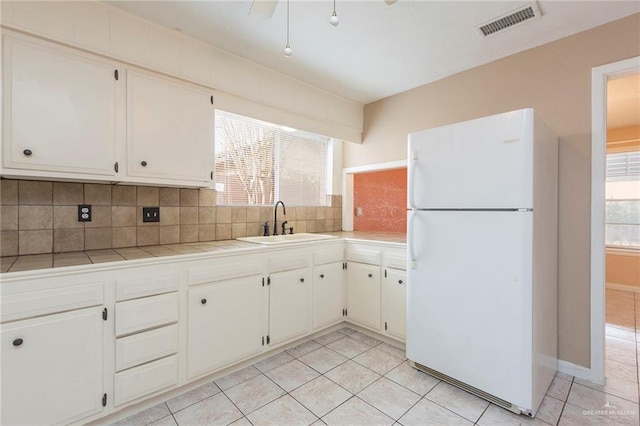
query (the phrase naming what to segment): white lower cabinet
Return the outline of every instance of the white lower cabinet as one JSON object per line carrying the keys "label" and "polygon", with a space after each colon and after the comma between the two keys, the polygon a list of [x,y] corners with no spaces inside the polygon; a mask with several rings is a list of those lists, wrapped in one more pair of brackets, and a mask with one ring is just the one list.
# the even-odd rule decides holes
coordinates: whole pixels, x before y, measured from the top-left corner
{"label": "white lower cabinet", "polygon": [[3,324],[0,332],[1,340],[1,360],[2,382],[0,424],[7,425],[58,424],[69,423],[100,412],[102,408],[102,369],[103,357],[102,334],[103,327],[102,306],[73,311]]}
{"label": "white lower cabinet", "polygon": [[383,280],[382,288],[383,308],[383,318],[385,331],[390,335],[401,340],[405,340],[406,336],[406,272],[402,270],[387,268]]}
{"label": "white lower cabinet", "polygon": [[340,261],[314,267],[313,272],[313,330],[339,322],[344,319],[345,297],[344,262]]}
{"label": "white lower cabinet", "polygon": [[376,330],[380,330],[381,298],[380,266],[375,265],[364,264],[353,262],[348,262],[347,267],[347,316],[349,320],[354,322]]}
{"label": "white lower cabinet", "polygon": [[114,384],[114,405],[118,406],[131,401],[138,399],[155,392],[172,387],[178,383],[178,367],[177,354],[169,357],[145,364],[116,374]]}
{"label": "white lower cabinet", "polygon": [[311,289],[312,285],[308,268],[270,274],[269,297],[269,341],[271,345],[277,344],[306,334],[311,331]]}
{"label": "white lower cabinet", "polygon": [[193,378],[221,368],[258,353],[262,350],[263,324],[263,293],[262,276],[249,276],[251,277],[236,278],[189,288],[188,293],[188,377]]}

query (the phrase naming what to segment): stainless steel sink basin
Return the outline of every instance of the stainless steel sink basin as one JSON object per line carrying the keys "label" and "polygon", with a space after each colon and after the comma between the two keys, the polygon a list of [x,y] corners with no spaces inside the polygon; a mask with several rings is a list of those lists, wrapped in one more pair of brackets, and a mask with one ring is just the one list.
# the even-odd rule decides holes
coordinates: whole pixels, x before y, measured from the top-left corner
{"label": "stainless steel sink basin", "polygon": [[292,234],[272,236],[265,236],[245,237],[237,238],[237,240],[253,243],[267,245],[277,245],[294,243],[314,241],[332,239],[338,238],[338,237],[329,235],[306,233],[299,233],[297,234]]}

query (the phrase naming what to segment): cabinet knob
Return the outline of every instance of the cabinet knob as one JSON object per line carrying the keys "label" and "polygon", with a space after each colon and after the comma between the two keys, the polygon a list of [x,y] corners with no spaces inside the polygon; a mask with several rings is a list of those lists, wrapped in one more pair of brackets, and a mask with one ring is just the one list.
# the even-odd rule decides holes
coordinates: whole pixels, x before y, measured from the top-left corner
{"label": "cabinet knob", "polygon": [[140,164],[144,167],[148,166],[147,165],[147,162],[143,160]]}
{"label": "cabinet knob", "polygon": [[399,280],[398,282],[399,284],[403,284],[403,280]]}
{"label": "cabinet knob", "polygon": [[324,278],[324,274],[320,274],[320,278]]}
{"label": "cabinet knob", "polygon": [[21,338],[15,338],[17,339],[13,340],[13,346],[15,346],[17,347],[22,345],[23,341],[23,339]]}
{"label": "cabinet knob", "polygon": [[368,275],[369,278],[372,278],[373,276],[370,272]]}
{"label": "cabinet knob", "polygon": [[204,305],[207,303],[207,299],[206,298],[202,298],[204,299],[201,299],[201,304]]}
{"label": "cabinet knob", "polygon": [[303,283],[304,283],[304,278],[300,278],[300,282]]}
{"label": "cabinet knob", "polygon": [[29,149],[25,149],[24,151],[23,149],[23,154],[26,156],[30,156],[32,155],[32,151]]}

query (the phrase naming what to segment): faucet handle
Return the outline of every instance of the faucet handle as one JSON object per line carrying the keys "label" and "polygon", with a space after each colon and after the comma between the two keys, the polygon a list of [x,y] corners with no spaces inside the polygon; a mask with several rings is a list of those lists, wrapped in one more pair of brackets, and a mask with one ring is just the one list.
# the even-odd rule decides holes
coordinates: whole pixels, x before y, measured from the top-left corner
{"label": "faucet handle", "polygon": [[282,227],[282,235],[285,235],[286,233],[286,224],[289,222],[285,220],[286,221],[283,221],[281,225]]}
{"label": "faucet handle", "polygon": [[269,224],[270,223],[266,222],[262,225],[263,229],[263,236],[269,236]]}
{"label": "faucet handle", "polygon": [[290,235],[294,234],[293,227],[290,227],[289,229],[289,233]]}

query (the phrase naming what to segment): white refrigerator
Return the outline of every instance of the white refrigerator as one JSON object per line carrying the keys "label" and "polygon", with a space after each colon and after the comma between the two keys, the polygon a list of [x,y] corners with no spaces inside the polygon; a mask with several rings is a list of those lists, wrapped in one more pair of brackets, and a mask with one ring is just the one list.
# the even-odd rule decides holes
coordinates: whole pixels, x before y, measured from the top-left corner
{"label": "white refrigerator", "polygon": [[535,115],[533,109],[523,109],[506,113],[410,134],[408,138],[408,232],[407,355],[414,366],[516,413],[534,416],[555,374],[557,363],[557,138]]}

